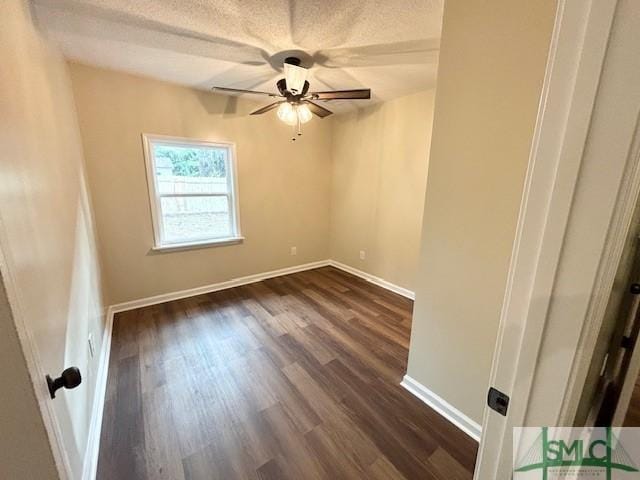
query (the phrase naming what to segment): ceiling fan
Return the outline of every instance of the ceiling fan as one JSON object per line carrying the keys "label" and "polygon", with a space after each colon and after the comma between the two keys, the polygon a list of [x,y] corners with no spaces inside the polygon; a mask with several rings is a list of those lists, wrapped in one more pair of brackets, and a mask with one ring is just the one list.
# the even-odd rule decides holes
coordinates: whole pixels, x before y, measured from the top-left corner
{"label": "ceiling fan", "polygon": [[[296,57],[287,57],[284,61],[284,72],[285,78],[280,79],[276,84],[279,94],[265,92],[213,86],[212,90],[239,94],[251,94],[267,96],[282,99],[253,111],[250,115],[260,115],[277,108],[278,118],[286,124],[296,127],[298,137],[302,134],[301,125],[310,121],[314,113],[321,119],[334,113],[314,101],[347,100],[371,99],[371,89],[362,89],[314,92],[309,92],[310,83],[306,80],[308,69],[301,66],[301,60]],[[296,140],[295,135],[291,140]]]}

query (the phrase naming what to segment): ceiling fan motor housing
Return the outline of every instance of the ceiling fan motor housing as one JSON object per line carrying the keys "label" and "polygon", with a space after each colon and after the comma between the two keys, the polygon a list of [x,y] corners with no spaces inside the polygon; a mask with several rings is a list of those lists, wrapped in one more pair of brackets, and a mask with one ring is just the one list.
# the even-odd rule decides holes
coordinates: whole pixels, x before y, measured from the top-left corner
{"label": "ceiling fan motor housing", "polygon": [[298,103],[307,93],[309,89],[309,82],[305,81],[303,89],[300,94],[294,94],[287,90],[286,79],[282,78],[277,83],[277,88],[281,95],[285,97],[287,102],[292,103]]}

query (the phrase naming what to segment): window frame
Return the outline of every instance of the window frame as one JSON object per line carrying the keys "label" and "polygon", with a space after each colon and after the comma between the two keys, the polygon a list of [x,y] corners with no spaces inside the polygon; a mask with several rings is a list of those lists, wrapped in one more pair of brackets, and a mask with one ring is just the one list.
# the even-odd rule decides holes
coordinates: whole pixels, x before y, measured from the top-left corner
{"label": "window frame", "polygon": [[[241,236],[237,178],[236,147],[234,142],[201,140],[192,138],[149,134],[142,133],[146,175],[153,234],[153,244],[152,249],[157,251],[176,250],[233,244],[242,242],[245,238]],[[156,166],[154,151],[154,144],[172,145],[190,148],[204,147],[225,148],[228,153],[228,193],[160,194],[157,183]],[[231,222],[231,236],[197,239],[192,241],[174,242],[163,242],[163,226],[161,201],[162,197],[227,197]]]}

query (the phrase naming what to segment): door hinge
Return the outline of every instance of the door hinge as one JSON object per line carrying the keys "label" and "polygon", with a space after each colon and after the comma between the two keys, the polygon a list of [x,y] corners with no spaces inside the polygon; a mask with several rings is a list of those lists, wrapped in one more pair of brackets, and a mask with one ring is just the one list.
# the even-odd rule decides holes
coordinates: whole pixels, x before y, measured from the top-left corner
{"label": "door hinge", "polygon": [[488,406],[500,414],[506,416],[508,410],[509,402],[509,396],[492,387],[488,391]]}
{"label": "door hinge", "polygon": [[623,336],[621,342],[621,347],[627,350],[632,350],[634,347],[634,343],[632,338],[627,336]]}

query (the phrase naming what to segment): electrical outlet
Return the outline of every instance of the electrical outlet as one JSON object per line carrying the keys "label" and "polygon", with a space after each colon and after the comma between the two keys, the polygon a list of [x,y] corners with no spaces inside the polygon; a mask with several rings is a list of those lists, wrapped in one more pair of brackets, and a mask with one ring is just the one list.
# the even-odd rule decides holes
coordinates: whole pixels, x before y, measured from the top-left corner
{"label": "electrical outlet", "polygon": [[359,255],[360,260],[365,260],[366,256],[366,252],[364,250],[360,250]]}
{"label": "electrical outlet", "polygon": [[297,248],[296,246],[292,246],[290,249],[290,254],[293,256],[297,255]]}
{"label": "electrical outlet", "polygon": [[90,357],[93,358],[95,354],[95,349],[93,335],[91,332],[88,337],[88,345]]}

